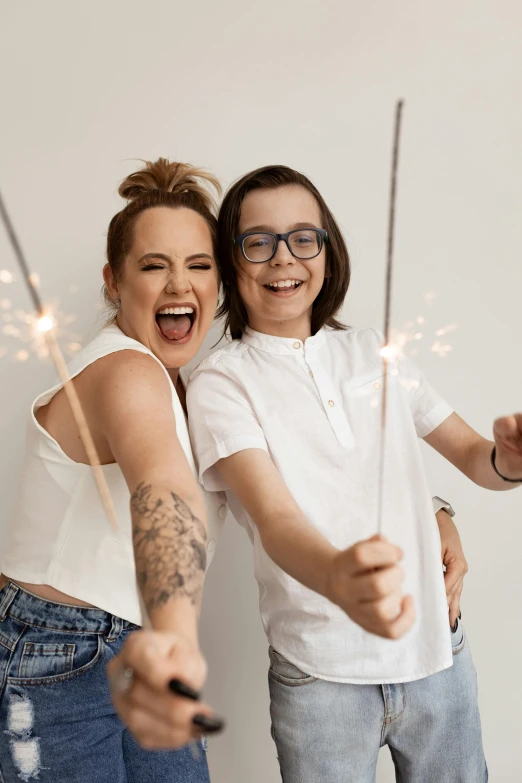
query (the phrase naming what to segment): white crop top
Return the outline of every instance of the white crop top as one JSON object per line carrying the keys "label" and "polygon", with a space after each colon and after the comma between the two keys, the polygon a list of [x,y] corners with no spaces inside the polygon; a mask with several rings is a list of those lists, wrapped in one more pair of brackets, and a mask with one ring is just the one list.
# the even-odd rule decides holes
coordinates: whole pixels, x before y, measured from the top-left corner
{"label": "white crop top", "polygon": [[[47,404],[62,386],[60,382],[33,402],[28,426],[25,458],[12,519],[1,561],[1,572],[14,580],[47,585],[138,625],[142,625],[142,620],[135,573],[130,510],[130,494],[122,472],[117,463],[103,465],[103,471],[111,493],[119,525],[118,531],[113,530],[107,519],[89,466],[70,459],[34,416],[37,409]],[[128,337],[115,325],[108,325],[69,363],[69,372],[73,378],[98,359],[117,351],[129,349],[152,355],[163,368],[170,384],[178,438],[193,471],[197,475],[184,412],[173,384],[164,366],[143,344]],[[208,512],[208,563],[214,554],[218,535],[227,512],[226,500],[223,493],[202,491]]]}

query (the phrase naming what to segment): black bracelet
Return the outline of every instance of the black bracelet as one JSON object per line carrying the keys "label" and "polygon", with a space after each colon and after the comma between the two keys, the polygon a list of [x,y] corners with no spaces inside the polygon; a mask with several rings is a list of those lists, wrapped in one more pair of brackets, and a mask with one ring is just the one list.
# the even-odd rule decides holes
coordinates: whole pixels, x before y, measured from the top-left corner
{"label": "black bracelet", "polygon": [[491,463],[494,470],[497,475],[506,482],[513,483],[522,483],[522,478],[516,479],[509,478],[501,474],[498,470],[495,463],[496,451],[496,447],[493,448],[491,455]]}

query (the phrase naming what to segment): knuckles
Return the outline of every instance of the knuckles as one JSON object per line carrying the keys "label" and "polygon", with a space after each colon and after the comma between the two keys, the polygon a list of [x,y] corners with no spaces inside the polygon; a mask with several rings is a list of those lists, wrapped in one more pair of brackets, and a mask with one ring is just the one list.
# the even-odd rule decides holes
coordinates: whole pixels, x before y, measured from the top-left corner
{"label": "knuckles", "polygon": [[404,579],[404,573],[401,567],[396,566],[385,573],[378,573],[373,576],[372,584],[373,594],[375,598],[384,598],[399,588]]}
{"label": "knuckles", "polygon": [[365,567],[368,563],[368,558],[366,548],[363,544],[355,544],[351,550],[351,559],[354,566],[361,568]]}

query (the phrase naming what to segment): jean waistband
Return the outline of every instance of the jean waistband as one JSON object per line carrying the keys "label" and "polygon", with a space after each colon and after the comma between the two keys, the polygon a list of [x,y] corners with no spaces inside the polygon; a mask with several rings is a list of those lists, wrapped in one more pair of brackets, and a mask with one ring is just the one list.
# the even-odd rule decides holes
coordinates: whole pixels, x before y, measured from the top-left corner
{"label": "jean waistband", "polygon": [[137,627],[127,621],[112,615],[104,610],[58,603],[37,596],[22,588],[13,582],[9,582],[0,592],[0,623],[7,615],[25,624],[52,630],[66,631],[89,634],[101,634],[111,638],[117,638],[122,630]]}

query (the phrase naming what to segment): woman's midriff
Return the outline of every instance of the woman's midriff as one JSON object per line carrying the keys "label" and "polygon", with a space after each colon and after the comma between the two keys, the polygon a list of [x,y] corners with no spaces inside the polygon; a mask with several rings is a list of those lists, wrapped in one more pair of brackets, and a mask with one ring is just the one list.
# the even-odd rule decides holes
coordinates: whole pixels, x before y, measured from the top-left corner
{"label": "woman's midriff", "polygon": [[7,576],[0,574],[0,590],[11,581],[15,584],[33,594],[45,600],[71,605],[92,608],[97,608],[92,605],[60,591],[48,585],[36,584],[28,583],[18,580],[11,579]]}

